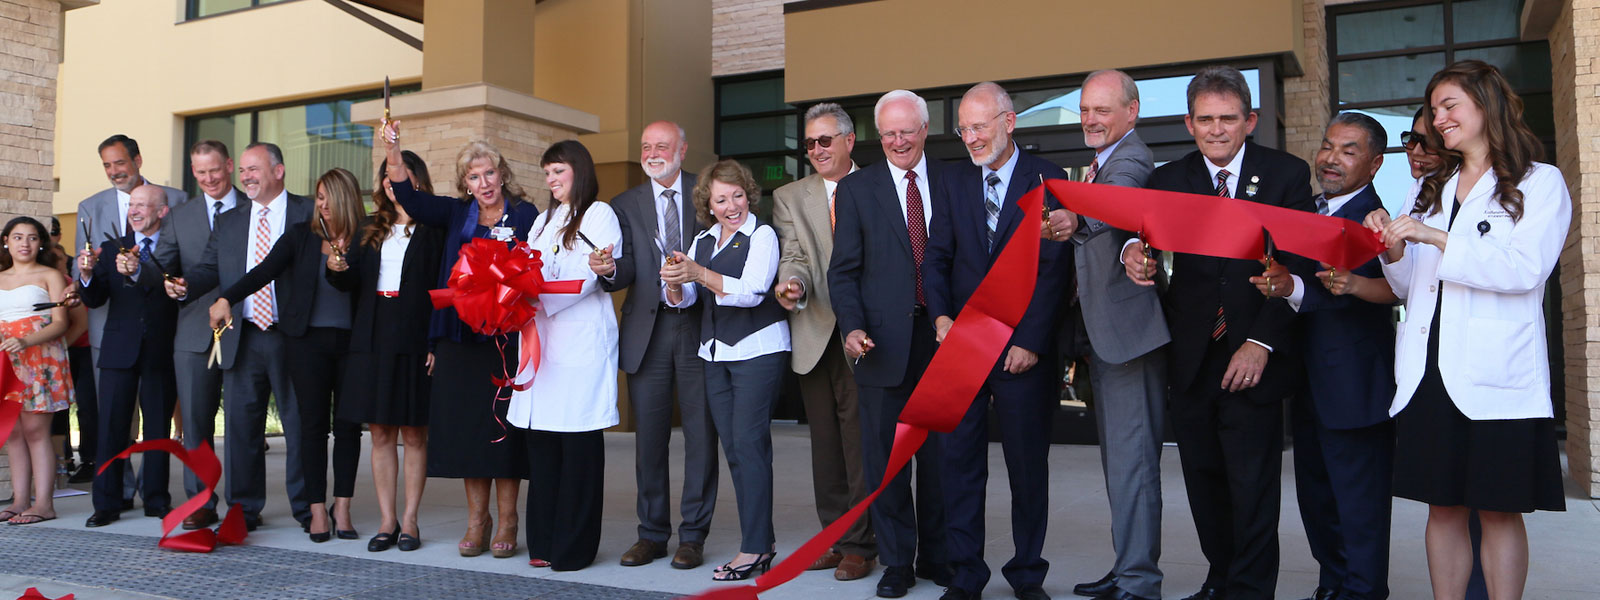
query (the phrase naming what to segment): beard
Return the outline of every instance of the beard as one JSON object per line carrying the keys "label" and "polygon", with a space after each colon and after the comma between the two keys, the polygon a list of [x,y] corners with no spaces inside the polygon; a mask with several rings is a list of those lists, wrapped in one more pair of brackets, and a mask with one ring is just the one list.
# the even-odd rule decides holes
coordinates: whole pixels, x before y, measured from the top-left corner
{"label": "beard", "polygon": [[664,162],[659,166],[653,168],[648,160],[642,166],[647,176],[653,179],[660,179],[665,177],[680,170],[682,164],[680,160],[669,160]]}

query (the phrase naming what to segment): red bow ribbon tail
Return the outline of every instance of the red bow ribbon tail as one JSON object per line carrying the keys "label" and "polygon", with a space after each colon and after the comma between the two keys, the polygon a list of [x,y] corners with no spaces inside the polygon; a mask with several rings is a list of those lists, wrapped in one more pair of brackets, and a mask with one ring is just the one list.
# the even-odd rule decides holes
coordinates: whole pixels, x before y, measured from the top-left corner
{"label": "red bow ribbon tail", "polygon": [[144,451],[161,451],[169,453],[194,473],[202,483],[204,490],[168,513],[162,520],[162,535],[157,547],[186,552],[209,553],[220,543],[240,544],[247,535],[242,508],[237,504],[231,505],[222,524],[217,530],[201,529],[173,536],[172,532],[180,526],[184,520],[203,507],[213,493],[222,471],[221,466],[209,441],[191,450],[186,449],[176,439],[156,439],[133,444],[99,467],[97,475],[101,474],[114,462]]}
{"label": "red bow ribbon tail", "polygon": [[13,394],[21,394],[26,390],[26,386],[16,375],[12,367],[9,353],[0,353],[0,379],[0,443],[7,441],[22,411],[22,402],[20,397],[15,400],[10,400]]}
{"label": "red bow ribbon tail", "polygon": [[51,598],[42,594],[37,588],[30,587],[25,590],[25,593],[16,600],[74,600],[75,595],[70,593],[64,596],[57,598]]}

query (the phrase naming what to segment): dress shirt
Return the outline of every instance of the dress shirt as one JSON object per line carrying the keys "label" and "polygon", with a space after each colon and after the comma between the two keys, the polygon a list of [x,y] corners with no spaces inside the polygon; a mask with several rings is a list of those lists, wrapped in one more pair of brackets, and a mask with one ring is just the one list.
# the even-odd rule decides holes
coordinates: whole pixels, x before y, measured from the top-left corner
{"label": "dress shirt", "polygon": [[[671,186],[664,186],[654,179],[650,180],[652,189],[657,221],[656,242],[659,248],[665,248],[666,240],[664,228],[669,204],[664,195],[666,191],[671,190],[677,192],[673,200],[677,204],[679,222],[681,229],[683,219],[682,215],[683,203],[693,201],[684,194],[682,171],[679,169]],[[665,282],[661,282],[659,291],[662,302],[667,302],[666,287]],[[663,251],[663,262],[668,255]],[[688,252],[687,245],[682,251]],[[686,244],[693,240],[686,240]]]}
{"label": "dress shirt", "polygon": [[[268,209],[267,219],[269,226],[268,238],[265,243],[269,249],[274,246],[285,230],[288,205],[287,191],[283,190],[263,207]],[[245,249],[246,270],[252,269],[259,264],[255,250],[259,234],[257,225],[263,205],[254,202],[248,207],[247,224],[248,236]],[[277,301],[275,286],[270,285],[266,288],[272,296],[274,318],[281,314],[281,308]],[[246,321],[251,321],[254,311],[251,303],[247,300],[244,304],[243,316]]]}
{"label": "dress shirt", "polygon": [[[829,180],[825,178],[823,180],[826,194],[829,200],[831,210],[839,180]],[[858,166],[852,162],[851,166],[846,175],[853,173],[859,170]],[[918,176],[920,180],[923,176],[925,172],[925,165]]]}
{"label": "dress shirt", "polygon": [[1218,173],[1225,168],[1230,174],[1226,182],[1229,198],[1237,198],[1238,181],[1241,175],[1242,165],[1242,159],[1245,152],[1245,146],[1241,146],[1239,150],[1226,166],[1217,166],[1208,158],[1202,157],[1202,161],[1208,170],[1210,177],[1210,186],[1214,189]]}
{"label": "dress shirt", "polygon": [[[1294,282],[1294,289],[1286,299],[1292,309],[1298,312],[1303,301],[1305,283],[1299,275],[1290,275]],[[1328,207],[1327,214],[1330,216],[1335,214],[1350,200],[1371,185],[1369,184],[1353,192],[1326,199]]]}
{"label": "dress shirt", "polygon": [[1003,211],[1006,194],[1020,154],[1013,143],[1011,150],[1011,155],[1004,164],[997,170],[992,169],[986,165],[982,169],[982,177],[983,185],[987,186],[988,175],[992,173],[998,176],[1000,183],[994,186],[1001,203],[1001,210]]}
{"label": "dress shirt", "polygon": [[1097,161],[1101,168],[1106,164],[1107,160],[1120,144],[1126,136],[1134,130],[1131,129],[1116,141],[1109,145],[1101,149],[1096,151],[1094,160]]}
{"label": "dress shirt", "polygon": [[401,282],[405,255],[412,239],[407,230],[411,225],[395,223],[391,227],[391,232],[382,244],[376,291],[381,292],[398,292]]}
{"label": "dress shirt", "polygon": [[[925,231],[931,231],[931,218],[933,214],[931,205],[932,189],[927,177],[926,155],[925,153],[911,171],[916,172],[919,191],[922,199]],[[894,183],[903,220],[907,219],[906,200],[907,184],[906,171],[889,162],[887,165],[890,171],[891,179]]]}
{"label": "dress shirt", "polygon": [[[748,215],[737,231],[750,237],[750,246],[742,275],[738,278],[724,276],[722,280],[723,296],[711,295],[717,305],[752,309],[764,301],[775,277],[780,258],[776,233],[770,226],[757,227],[756,219]],[[709,362],[727,362],[743,360],[792,349],[787,319],[780,319],[732,345],[713,339],[699,345],[698,356]],[[697,248],[700,244],[715,244],[712,254],[713,258],[727,247],[727,243],[718,241],[722,228],[720,223],[696,236],[693,247]],[[697,300],[699,285],[684,285],[682,301],[671,306],[681,309],[690,306]],[[735,236],[729,235],[727,241],[731,241]]]}
{"label": "dress shirt", "polygon": [[[205,210],[210,228],[214,230],[216,225],[215,220],[218,212],[226,212],[232,209],[236,206],[238,201],[236,191],[230,186],[228,191],[222,198],[213,198],[208,195],[202,194],[205,198]],[[220,201],[223,205],[220,211],[216,210],[215,205]]]}

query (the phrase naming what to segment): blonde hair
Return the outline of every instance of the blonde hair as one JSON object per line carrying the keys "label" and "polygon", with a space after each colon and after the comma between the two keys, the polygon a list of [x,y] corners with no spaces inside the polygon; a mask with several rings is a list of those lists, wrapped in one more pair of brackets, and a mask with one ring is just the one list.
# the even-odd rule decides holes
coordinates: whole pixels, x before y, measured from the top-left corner
{"label": "blonde hair", "polygon": [[522,189],[516,182],[513,174],[503,155],[486,141],[476,140],[467,144],[459,153],[456,162],[456,188],[470,197],[466,181],[472,162],[481,159],[487,159],[492,163],[499,174],[502,187],[505,193],[507,206],[522,201],[524,194]]}
{"label": "blonde hair", "polygon": [[319,237],[326,239],[324,232],[337,232],[341,240],[326,240],[330,242],[339,241],[346,242],[345,247],[349,247],[348,241],[357,237],[357,226],[366,212],[359,194],[359,185],[355,176],[346,169],[336,167],[323,174],[316,183],[316,187],[321,189],[326,196],[332,217],[332,223],[325,222],[320,211],[316,211],[313,218],[315,222],[313,233]]}

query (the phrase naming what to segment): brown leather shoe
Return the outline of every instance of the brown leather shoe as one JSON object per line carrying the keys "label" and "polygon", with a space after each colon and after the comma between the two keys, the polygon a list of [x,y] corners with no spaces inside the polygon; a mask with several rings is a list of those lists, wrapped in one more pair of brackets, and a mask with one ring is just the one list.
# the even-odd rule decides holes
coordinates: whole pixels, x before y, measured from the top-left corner
{"label": "brown leather shoe", "polygon": [[680,544],[675,553],[671,562],[672,567],[678,569],[693,569],[702,565],[704,561],[703,554],[703,544],[694,542],[685,542]]}
{"label": "brown leather shoe", "polygon": [[645,565],[651,563],[654,559],[666,557],[665,544],[639,538],[621,557],[620,564],[628,567]]}
{"label": "brown leather shoe", "polygon": [[835,579],[841,581],[850,581],[864,578],[871,573],[876,563],[874,559],[854,554],[848,554],[843,556],[834,572]]}
{"label": "brown leather shoe", "polygon": [[828,552],[818,557],[806,570],[818,570],[833,569],[839,566],[844,557],[844,555],[835,550],[830,549]]}
{"label": "brown leather shoe", "polygon": [[217,513],[213,509],[200,508],[182,521],[182,529],[187,530],[196,530],[208,527],[217,523],[218,519]]}

